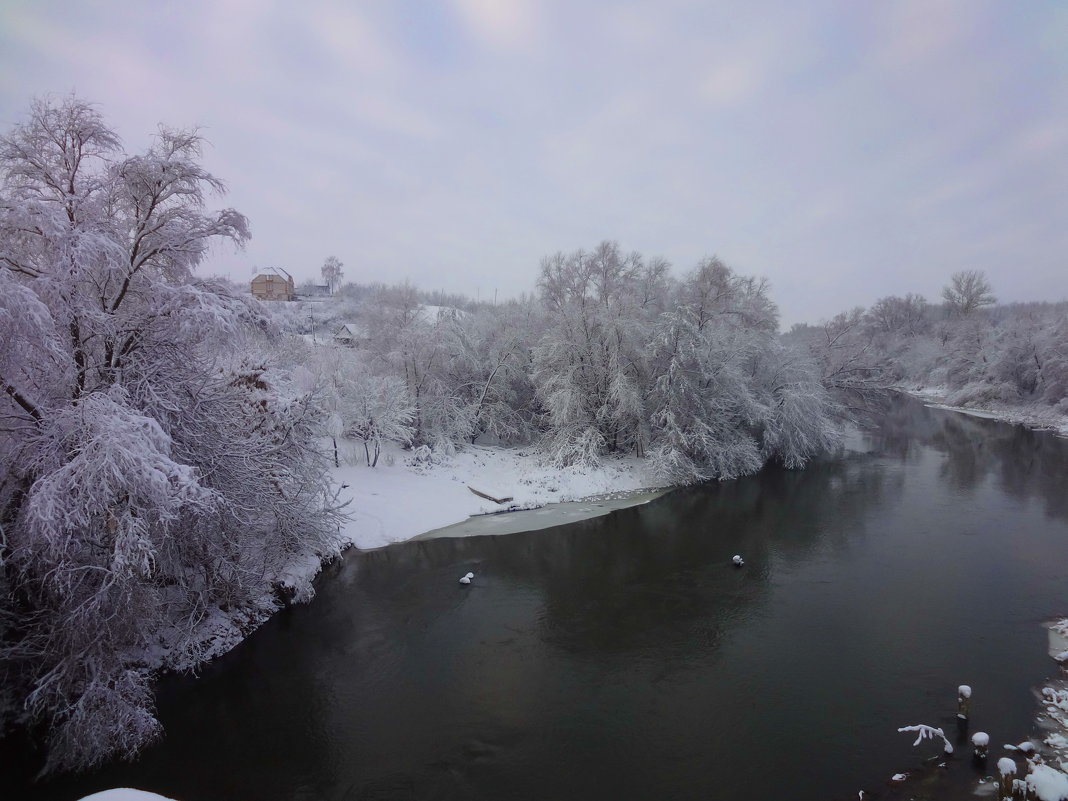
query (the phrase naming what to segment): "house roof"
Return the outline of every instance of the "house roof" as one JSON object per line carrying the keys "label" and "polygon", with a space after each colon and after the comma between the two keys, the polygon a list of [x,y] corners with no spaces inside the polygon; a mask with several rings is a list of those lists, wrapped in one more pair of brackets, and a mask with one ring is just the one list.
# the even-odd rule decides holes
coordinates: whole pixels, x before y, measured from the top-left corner
{"label": "house roof", "polygon": [[366,336],[367,332],[365,328],[358,324],[348,323],[340,326],[334,333],[334,338],[356,338]]}
{"label": "house roof", "polygon": [[453,317],[457,319],[462,319],[466,316],[466,312],[460,309],[449,306],[442,306],[430,304],[420,304],[417,314],[422,321],[433,323],[443,317]]}
{"label": "house roof", "polygon": [[270,267],[265,269],[254,277],[253,280],[263,277],[270,277],[277,276],[289,281],[293,280],[291,275],[283,269],[279,267]]}

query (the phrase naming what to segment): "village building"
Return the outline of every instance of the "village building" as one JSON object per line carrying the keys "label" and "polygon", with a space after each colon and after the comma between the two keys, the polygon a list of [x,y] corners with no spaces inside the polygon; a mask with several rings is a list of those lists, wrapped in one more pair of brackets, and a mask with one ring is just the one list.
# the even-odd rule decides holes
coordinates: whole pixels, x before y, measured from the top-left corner
{"label": "village building", "polygon": [[356,347],[368,340],[369,336],[365,327],[358,324],[348,323],[340,326],[333,334],[333,340],[335,344],[342,345],[349,347]]}
{"label": "village building", "polygon": [[313,298],[322,297],[330,297],[332,294],[329,284],[310,284],[302,287],[301,295]]}
{"label": "village building", "polygon": [[257,299],[267,301],[293,301],[297,298],[293,278],[284,269],[279,268],[269,270],[256,276],[251,282],[251,294]]}

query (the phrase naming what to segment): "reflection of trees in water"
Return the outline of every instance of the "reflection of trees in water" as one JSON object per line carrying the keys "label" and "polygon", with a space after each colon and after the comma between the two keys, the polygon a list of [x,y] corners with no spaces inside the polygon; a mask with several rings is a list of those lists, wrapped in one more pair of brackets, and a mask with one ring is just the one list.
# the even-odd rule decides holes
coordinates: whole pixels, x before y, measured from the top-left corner
{"label": "reflection of trees in water", "polygon": [[1068,494],[1064,489],[1064,477],[1068,472],[1068,442],[1047,432],[1036,432],[1017,425],[1012,425],[943,410],[929,409],[913,399],[899,398],[892,404],[883,422],[874,434],[874,442],[881,453],[904,458],[918,448],[929,447],[947,457],[941,469],[942,478],[956,490],[970,492],[987,479],[995,481],[997,487],[1015,499],[1040,499],[1048,516],[1068,519]]}
{"label": "reflection of trees in water", "polygon": [[894,395],[887,397],[881,415],[870,421],[865,427],[865,431],[871,438],[872,447],[881,454],[907,461],[913,461],[919,458],[924,445],[938,432],[941,426],[935,415],[920,402],[906,397]]}

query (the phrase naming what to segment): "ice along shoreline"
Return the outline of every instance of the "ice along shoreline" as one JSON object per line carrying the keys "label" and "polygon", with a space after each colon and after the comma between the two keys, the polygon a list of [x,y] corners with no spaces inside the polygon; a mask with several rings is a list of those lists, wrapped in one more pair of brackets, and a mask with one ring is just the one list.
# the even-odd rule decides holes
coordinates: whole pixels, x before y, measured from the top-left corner
{"label": "ice along shoreline", "polygon": [[959,406],[948,403],[951,391],[943,387],[925,387],[911,388],[901,386],[895,390],[918,400],[931,408],[955,412],[975,417],[1024,426],[1039,431],[1050,431],[1061,437],[1068,437],[1068,415],[1061,414],[1047,406],[1037,406],[1033,405],[1016,407],[1006,406],[991,407]]}
{"label": "ice along shoreline", "polygon": [[612,512],[645,504],[661,497],[675,488],[651,488],[593,496],[572,501],[551,503],[530,509],[518,508],[472,516],[463,521],[419,534],[409,540],[427,540],[448,537],[461,537],[491,535],[501,535],[534,531],[608,515]]}

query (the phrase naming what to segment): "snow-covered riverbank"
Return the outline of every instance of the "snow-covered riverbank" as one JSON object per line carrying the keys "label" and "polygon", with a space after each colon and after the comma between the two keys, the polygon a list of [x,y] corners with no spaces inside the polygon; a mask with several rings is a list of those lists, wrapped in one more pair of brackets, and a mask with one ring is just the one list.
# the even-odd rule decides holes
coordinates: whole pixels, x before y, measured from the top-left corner
{"label": "snow-covered riverbank", "polygon": [[898,390],[925,402],[929,406],[978,417],[1023,425],[1034,429],[1055,431],[1060,436],[1068,436],[1068,415],[1062,414],[1045,405],[1008,406],[1003,404],[989,404],[981,407],[952,405],[952,391],[944,387],[902,387]]}
{"label": "snow-covered riverbank", "polygon": [[[472,516],[527,509],[594,498],[612,501],[600,507],[605,513],[628,504],[645,502],[656,496],[641,492],[657,485],[643,460],[632,458],[605,459],[591,467],[558,468],[545,461],[531,449],[470,446],[453,455],[421,459],[419,455],[396,448],[385,450],[376,467],[370,469],[364,462],[362,447],[348,442],[339,442],[343,464],[334,470],[335,479],[342,487],[341,498],[349,502],[346,511],[350,517],[340,532],[345,542],[362,549],[380,547],[463,522]],[[511,499],[500,504],[474,494],[469,487],[498,499]],[[568,515],[561,511],[560,522],[568,522]]]}
{"label": "snow-covered riverbank", "polygon": [[[129,655],[132,661],[147,667],[185,670],[228,652],[276,611],[280,596],[306,599],[323,562],[351,547],[371,549],[421,536],[467,536],[475,533],[498,534],[541,528],[606,514],[616,509],[648,502],[660,494],[644,461],[634,458],[604,459],[594,466],[555,468],[530,449],[470,446],[455,454],[428,458],[387,443],[375,468],[366,467],[362,445],[344,440],[338,442],[341,466],[332,471],[346,515],[327,553],[310,549],[264,583],[262,593],[251,605],[224,610],[216,606],[196,623],[193,649],[176,645],[189,640],[185,631],[164,632],[152,647]],[[493,515],[492,524],[461,531],[454,527],[477,515]],[[534,519],[505,521],[501,511],[542,510]],[[495,498],[511,498],[501,505],[472,493],[469,486]]]}

